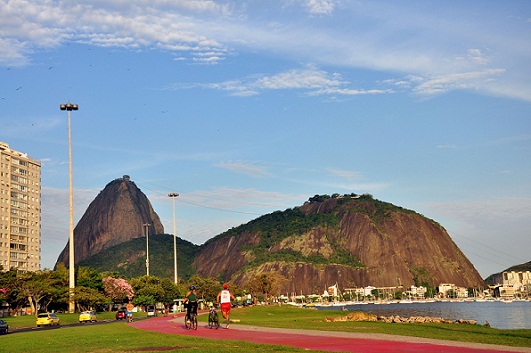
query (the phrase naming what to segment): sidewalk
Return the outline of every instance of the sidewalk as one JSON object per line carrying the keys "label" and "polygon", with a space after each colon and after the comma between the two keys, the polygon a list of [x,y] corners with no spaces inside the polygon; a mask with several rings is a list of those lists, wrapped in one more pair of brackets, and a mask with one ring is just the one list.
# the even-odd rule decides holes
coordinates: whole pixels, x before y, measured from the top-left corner
{"label": "sidewalk", "polygon": [[394,352],[407,353],[433,352],[450,353],[483,353],[522,352],[531,353],[531,348],[501,346],[420,338],[379,334],[371,334],[287,329],[270,328],[242,325],[237,323],[231,324],[229,329],[209,329],[204,323],[200,323],[197,330],[186,330],[182,316],[177,318],[169,317],[160,317],[133,322],[131,326],[139,329],[159,332],[169,334],[175,334],[221,340],[237,340],[263,344],[271,344],[289,346],[307,349],[333,352],[380,353]]}

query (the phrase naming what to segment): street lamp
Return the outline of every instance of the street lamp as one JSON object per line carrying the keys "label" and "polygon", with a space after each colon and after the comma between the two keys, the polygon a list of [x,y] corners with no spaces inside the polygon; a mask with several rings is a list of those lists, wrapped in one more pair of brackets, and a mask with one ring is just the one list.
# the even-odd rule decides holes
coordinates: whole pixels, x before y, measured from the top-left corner
{"label": "street lamp", "polygon": [[72,152],[71,129],[71,119],[70,112],[73,110],[78,110],[78,105],[69,103],[60,105],[60,110],[66,110],[68,114],[68,138],[69,160],[69,212],[70,216],[69,235],[69,313],[74,313],[75,309],[75,305],[73,296],[75,287],[75,277],[74,246],[74,231],[73,208],[73,193],[72,170]]}
{"label": "street lamp", "polygon": [[174,244],[174,282],[177,286],[178,279],[177,270],[177,256],[176,235],[176,224],[175,203],[175,197],[177,197],[180,195],[177,193],[171,193],[167,195],[172,198],[173,210],[173,216],[174,236],[173,240]]}
{"label": "street lamp", "polygon": [[148,277],[149,275],[149,247],[148,232],[149,226],[151,226],[152,225],[147,223],[142,226],[145,227],[146,245],[146,271]]}

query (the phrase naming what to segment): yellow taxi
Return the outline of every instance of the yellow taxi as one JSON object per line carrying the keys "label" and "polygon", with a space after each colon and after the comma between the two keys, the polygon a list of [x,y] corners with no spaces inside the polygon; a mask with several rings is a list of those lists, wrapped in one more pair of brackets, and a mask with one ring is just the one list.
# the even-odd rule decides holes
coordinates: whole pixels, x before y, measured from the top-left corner
{"label": "yellow taxi", "polygon": [[51,326],[55,325],[59,326],[60,324],[60,320],[58,316],[54,313],[42,313],[37,315],[36,323],[37,327],[44,326]]}
{"label": "yellow taxi", "polygon": [[85,311],[79,314],[79,321],[80,323],[85,322],[95,322],[97,321],[96,314],[92,311]]}

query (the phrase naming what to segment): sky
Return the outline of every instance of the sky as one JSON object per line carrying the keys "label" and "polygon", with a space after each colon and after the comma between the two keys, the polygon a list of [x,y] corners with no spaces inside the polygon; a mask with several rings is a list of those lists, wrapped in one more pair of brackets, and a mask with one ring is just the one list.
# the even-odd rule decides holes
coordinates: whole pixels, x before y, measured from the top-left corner
{"label": "sky", "polygon": [[[380,200],[413,210],[441,224],[483,277],[531,259],[531,2],[527,1],[397,1],[298,0],[246,1],[180,0],[118,0],[112,1],[0,0],[0,140],[41,162],[42,205],[41,268],[52,268],[69,238],[68,115],[58,107],[67,102],[78,104],[79,110],[71,113],[75,223],[110,181],[127,174],[148,197],[168,233],[199,245],[224,231],[268,213],[300,206],[313,195],[367,193]],[[167,193],[180,193],[173,201]]]}

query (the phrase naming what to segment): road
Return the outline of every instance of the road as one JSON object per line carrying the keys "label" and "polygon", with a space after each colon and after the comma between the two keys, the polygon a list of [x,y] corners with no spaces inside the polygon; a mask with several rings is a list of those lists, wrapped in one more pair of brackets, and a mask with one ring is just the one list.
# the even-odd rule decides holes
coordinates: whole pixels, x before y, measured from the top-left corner
{"label": "road", "polygon": [[21,332],[26,332],[42,330],[49,330],[58,329],[62,327],[71,327],[89,325],[96,325],[105,324],[109,323],[116,322],[116,320],[99,320],[101,321],[93,322],[77,323],[62,324],[59,326],[44,326],[38,327],[34,326],[30,327],[15,328],[9,328],[9,333],[7,334],[13,334]]}

